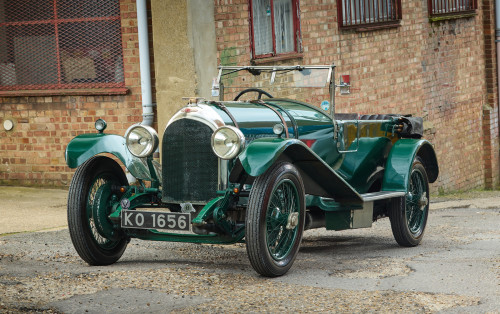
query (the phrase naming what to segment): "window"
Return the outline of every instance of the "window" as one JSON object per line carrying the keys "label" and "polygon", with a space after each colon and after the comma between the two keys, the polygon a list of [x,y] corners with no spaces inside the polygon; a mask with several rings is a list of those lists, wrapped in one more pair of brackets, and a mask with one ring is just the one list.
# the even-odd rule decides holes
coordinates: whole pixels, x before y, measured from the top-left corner
{"label": "window", "polygon": [[429,12],[429,16],[451,15],[455,15],[463,13],[470,13],[474,12],[477,8],[477,0],[428,0]]}
{"label": "window", "polygon": [[98,0],[0,0],[0,51],[0,90],[25,90],[70,89],[116,87],[123,87],[124,83],[119,0],[102,1]]}
{"label": "window", "polygon": [[268,57],[298,52],[300,33],[298,23],[299,19],[298,14],[298,0],[251,0],[252,43],[252,52],[254,58]]}
{"label": "window", "polygon": [[401,0],[340,0],[338,8],[338,17],[340,28],[357,28],[366,27],[385,26],[389,24],[397,24],[401,18]]}

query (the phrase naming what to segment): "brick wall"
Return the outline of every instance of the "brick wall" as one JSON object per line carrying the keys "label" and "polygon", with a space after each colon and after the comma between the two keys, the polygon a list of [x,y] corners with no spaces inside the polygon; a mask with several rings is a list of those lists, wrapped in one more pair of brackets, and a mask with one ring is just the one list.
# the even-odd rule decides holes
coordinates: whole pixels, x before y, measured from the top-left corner
{"label": "brick wall", "polygon": [[136,3],[132,0],[120,0],[125,85],[128,89],[127,95],[94,95],[90,92],[85,92],[80,95],[66,96],[53,95],[36,97],[30,96],[0,97],[0,126],[7,119],[13,120],[15,125],[12,131],[6,131],[0,127],[0,184],[24,185],[64,186],[69,184],[74,170],[66,166],[64,155],[65,148],[69,141],[78,134],[95,132],[94,123],[96,119],[102,118],[108,122],[107,132],[119,134],[124,134],[126,129],[132,124],[142,120],[141,96],[139,72],[139,61],[136,10]]}
{"label": "brick wall", "polygon": [[[266,65],[282,63],[289,64],[337,64],[337,73],[351,74],[352,94],[345,96],[336,95],[337,112],[380,113],[404,113],[424,117],[427,137],[435,146],[440,166],[440,177],[433,187],[434,191],[447,191],[496,186],[498,182],[498,117],[496,81],[492,74],[496,72],[496,65],[492,60],[495,55],[492,45],[492,1],[480,2],[476,16],[432,23],[428,20],[427,1],[402,0],[403,18],[399,27],[360,32],[353,30],[338,30],[336,0],[301,0],[300,5],[303,57],[284,61],[272,62]],[[250,64],[251,60],[248,5],[246,0],[215,0],[215,18],[219,61],[223,64]],[[313,95],[306,95],[305,99],[319,105],[319,99]],[[486,7],[483,15],[483,3]]]}
{"label": "brick wall", "polygon": [[[493,8],[492,0],[480,2],[477,16],[433,23],[428,22],[427,1],[402,0],[403,16],[400,27],[370,31],[338,30],[336,0],[300,0],[300,12],[303,51],[302,57],[265,64],[336,64],[338,73],[351,75],[352,95],[336,97],[338,112],[378,113],[411,113],[425,118],[426,136],[435,146],[441,169],[440,176],[433,189],[446,191],[498,186],[498,117]],[[94,120],[104,118],[108,123],[108,131],[122,135],[130,124],[141,120],[141,104],[135,0],[121,0],[121,7],[125,81],[129,91],[127,95],[32,96],[0,97],[0,124],[6,119],[14,120],[15,128],[7,132],[0,128],[0,184],[44,185],[67,186],[73,172],[64,163],[64,149],[72,137],[85,132],[94,132]],[[224,65],[250,64],[251,60],[248,0],[215,0],[215,20],[218,61]],[[327,96],[326,92],[318,94],[306,94],[306,100],[316,104]]]}

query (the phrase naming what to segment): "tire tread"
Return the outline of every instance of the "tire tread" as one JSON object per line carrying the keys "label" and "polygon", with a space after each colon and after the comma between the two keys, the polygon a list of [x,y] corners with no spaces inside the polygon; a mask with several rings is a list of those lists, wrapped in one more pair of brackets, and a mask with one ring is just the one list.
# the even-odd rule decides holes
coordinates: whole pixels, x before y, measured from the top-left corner
{"label": "tire tread", "polygon": [[122,183],[127,181],[120,166],[114,161],[106,157],[97,156],[88,160],[76,169],[69,188],[67,212],[68,226],[71,239],[76,251],[83,260],[92,266],[109,265],[114,263],[122,256],[127,244],[126,239],[122,239],[116,250],[111,255],[100,252],[99,248],[89,239],[88,231],[84,226],[87,222],[83,216],[85,213],[86,201],[89,185],[93,174],[102,169],[112,171],[118,176]]}
{"label": "tire tread", "polygon": [[[291,260],[285,267],[279,268],[269,262],[265,255],[260,252],[267,252],[267,247],[265,243],[255,240],[259,239],[261,230],[260,212],[257,210],[250,210],[250,208],[257,208],[261,209],[266,198],[270,196],[271,191],[265,189],[273,184],[284,170],[283,168],[290,164],[286,162],[277,162],[262,175],[255,180],[251,190],[246,215],[246,248],[249,259],[255,271],[264,276],[269,277],[275,277],[283,275],[292,266],[295,256]],[[299,247],[300,245],[304,223],[305,203],[301,204],[304,211],[301,215],[301,220],[298,228],[302,228],[302,232],[298,235]],[[292,166],[293,171],[297,177],[300,185],[297,188],[301,194],[304,190],[303,183],[296,168]]]}
{"label": "tire tread", "polygon": [[[414,247],[420,244],[424,234],[427,221],[427,217],[429,209],[427,211],[422,232],[418,237],[414,237],[409,230],[407,225],[406,218],[405,210],[406,206],[406,199],[407,198],[403,197],[396,200],[392,200],[389,209],[389,216],[391,224],[392,233],[396,241],[400,246],[409,247]],[[421,160],[417,157],[414,162],[412,166],[411,171],[416,167],[421,167],[421,171],[425,180],[426,185],[427,193],[429,192],[428,182],[428,178],[426,173],[425,168]]]}

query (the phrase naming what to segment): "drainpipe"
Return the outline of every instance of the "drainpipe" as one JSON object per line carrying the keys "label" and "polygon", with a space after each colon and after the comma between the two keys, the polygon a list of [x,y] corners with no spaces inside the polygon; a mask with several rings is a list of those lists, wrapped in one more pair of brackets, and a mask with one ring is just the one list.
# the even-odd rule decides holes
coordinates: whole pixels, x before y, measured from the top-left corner
{"label": "drainpipe", "polygon": [[[496,45],[497,65],[497,82],[498,86],[497,93],[500,93],[500,0],[495,0],[495,33],[496,39],[495,41]],[[500,101],[500,96],[499,98],[499,103]]]}
{"label": "drainpipe", "polygon": [[154,115],[153,110],[151,82],[149,45],[148,30],[148,24],[146,0],[136,0],[137,10],[138,35],[139,47],[140,71],[142,100],[143,118],[141,124],[144,125],[152,126]]}

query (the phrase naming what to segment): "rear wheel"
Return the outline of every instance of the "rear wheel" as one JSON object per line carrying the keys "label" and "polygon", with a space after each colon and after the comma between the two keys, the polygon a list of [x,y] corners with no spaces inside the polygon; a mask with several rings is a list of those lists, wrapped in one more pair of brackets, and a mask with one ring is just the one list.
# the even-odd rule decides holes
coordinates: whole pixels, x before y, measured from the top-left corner
{"label": "rear wheel", "polygon": [[279,162],[266,171],[263,175],[257,178],[254,183],[250,194],[246,220],[246,245],[248,256],[253,267],[259,274],[269,277],[274,277],[283,275],[290,269],[298,253],[304,229],[305,217],[305,199],[303,182],[297,169],[291,163]]}
{"label": "rear wheel", "polygon": [[416,158],[412,166],[409,179],[409,185],[408,192],[403,198],[392,201],[389,211],[389,216],[394,237],[398,244],[402,246],[411,247],[418,245],[421,241],[423,237],[427,221],[429,208],[429,187],[428,178],[424,167],[419,158]]}
{"label": "rear wheel", "polygon": [[127,240],[124,234],[114,228],[108,217],[111,212],[112,203],[118,201],[117,187],[128,185],[127,180],[120,166],[114,161],[106,157],[93,157],[77,168],[70,185],[68,199],[68,226],[72,242],[77,252],[84,261],[91,265],[108,265],[114,263],[122,256],[127,244]]}

